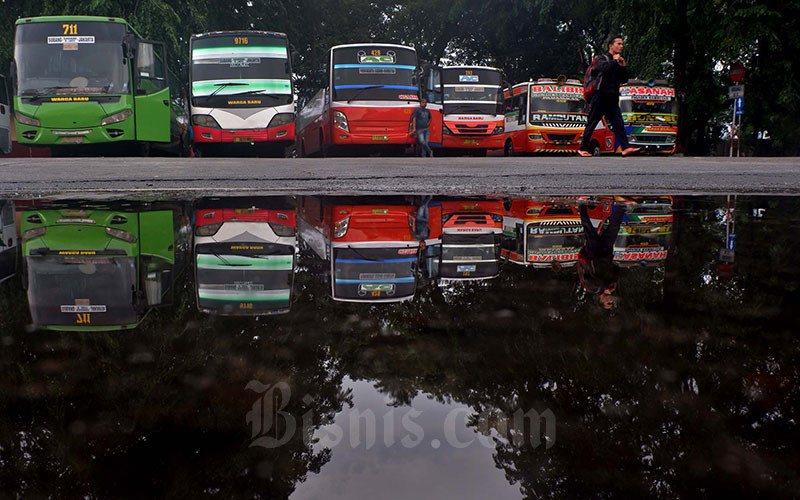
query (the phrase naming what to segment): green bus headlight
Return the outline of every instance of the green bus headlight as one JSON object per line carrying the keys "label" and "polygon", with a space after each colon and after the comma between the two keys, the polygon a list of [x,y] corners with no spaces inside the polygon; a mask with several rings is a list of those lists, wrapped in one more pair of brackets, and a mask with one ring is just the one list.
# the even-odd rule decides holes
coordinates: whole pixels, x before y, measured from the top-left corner
{"label": "green bus headlight", "polygon": [[42,126],[41,125],[40,121],[32,117],[27,116],[17,112],[15,115],[17,121],[22,124],[30,126],[38,127]]}
{"label": "green bus headlight", "polygon": [[105,126],[116,123],[121,122],[127,119],[132,115],[132,111],[130,109],[126,109],[108,116],[104,118],[101,122],[101,126]]}

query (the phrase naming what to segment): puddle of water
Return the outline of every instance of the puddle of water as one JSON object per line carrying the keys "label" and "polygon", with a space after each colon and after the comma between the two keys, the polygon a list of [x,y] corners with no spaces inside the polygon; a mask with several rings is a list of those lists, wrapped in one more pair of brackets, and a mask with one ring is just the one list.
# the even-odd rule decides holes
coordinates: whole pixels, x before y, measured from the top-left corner
{"label": "puddle of water", "polygon": [[800,199],[793,197],[500,197],[431,197],[417,196],[304,196],[163,200],[1,200],[0,305],[0,474],[10,496],[124,496],[189,495],[285,498],[406,497],[695,497],[699,488],[712,498],[729,493],[790,498],[797,490],[797,427],[800,273],[793,261],[800,250]]}

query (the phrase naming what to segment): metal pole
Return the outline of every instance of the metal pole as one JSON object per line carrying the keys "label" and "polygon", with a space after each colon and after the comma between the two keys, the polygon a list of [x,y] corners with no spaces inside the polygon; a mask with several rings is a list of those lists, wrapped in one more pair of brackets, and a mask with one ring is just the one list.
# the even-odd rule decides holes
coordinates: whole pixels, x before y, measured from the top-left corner
{"label": "metal pole", "polygon": [[729,157],[733,157],[734,139],[735,132],[736,128],[735,122],[736,118],[735,113],[735,97],[734,100],[732,108],[732,114],[731,135],[731,139]]}
{"label": "metal pole", "polygon": [[[737,157],[740,157],[741,147],[741,136],[737,136]],[[742,115],[739,115],[738,129],[739,128],[741,128]]]}

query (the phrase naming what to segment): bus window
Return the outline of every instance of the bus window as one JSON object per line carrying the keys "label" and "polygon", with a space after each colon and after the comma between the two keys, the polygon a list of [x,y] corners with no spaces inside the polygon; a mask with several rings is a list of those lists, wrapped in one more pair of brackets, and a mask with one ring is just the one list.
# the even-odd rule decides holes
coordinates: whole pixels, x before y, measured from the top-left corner
{"label": "bus window", "polygon": [[140,42],[138,46],[137,63],[136,69],[138,78],[137,87],[137,95],[143,95],[151,94],[167,88],[167,84],[165,62],[165,47],[163,43],[157,42]]}

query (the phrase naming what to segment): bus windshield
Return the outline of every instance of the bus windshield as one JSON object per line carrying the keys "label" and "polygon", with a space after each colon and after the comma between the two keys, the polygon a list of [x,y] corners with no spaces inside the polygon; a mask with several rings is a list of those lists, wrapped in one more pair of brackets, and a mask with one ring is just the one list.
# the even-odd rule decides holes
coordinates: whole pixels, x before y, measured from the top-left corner
{"label": "bus windshield", "polygon": [[362,100],[404,101],[404,100],[418,100],[418,88],[414,83],[413,75],[417,68],[417,56],[415,51],[406,47],[362,46],[337,48],[333,50],[333,99],[337,101]]}
{"label": "bus windshield", "polygon": [[289,245],[237,242],[237,246],[261,247],[256,251],[232,251],[229,244],[197,244],[196,251],[197,292],[199,308],[226,314],[256,314],[289,310],[294,268],[294,247]]}
{"label": "bus windshield", "polygon": [[584,99],[575,92],[532,92],[531,97],[530,110],[531,114],[530,123],[558,122],[585,123],[588,118],[588,106]]}
{"label": "bus windshield", "polygon": [[242,103],[254,106],[276,106],[292,103],[291,69],[288,55],[286,38],[243,33],[236,35],[220,35],[202,36],[191,40],[191,80],[192,102],[194,106],[217,107],[242,107]]}
{"label": "bus windshield", "polygon": [[349,247],[349,248],[334,248],[334,284],[335,298],[363,300],[375,299],[380,300],[408,297],[414,294],[416,283],[416,269],[418,258],[418,247],[369,248]]}
{"label": "bus windshield", "polygon": [[646,113],[669,114],[676,114],[676,106],[674,100],[661,101],[649,100],[633,100],[625,99],[620,101],[620,108],[623,113]]}
{"label": "bus windshield", "polygon": [[500,114],[502,109],[502,78],[499,71],[480,68],[445,68],[442,70],[444,114],[458,113]]}
{"label": "bus windshield", "polygon": [[66,325],[75,324],[76,313],[88,312],[91,316],[91,325],[125,325],[137,323],[137,316],[133,304],[136,287],[136,276],[135,261],[134,257],[99,257],[39,256],[26,258],[30,274],[28,295],[33,322],[42,325]]}
{"label": "bus windshield", "polygon": [[119,94],[129,93],[129,68],[123,52],[123,38],[125,34],[125,24],[95,21],[60,21],[56,22],[34,22],[17,26],[15,41],[15,59],[18,76],[18,95],[27,96],[50,94]]}

